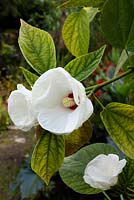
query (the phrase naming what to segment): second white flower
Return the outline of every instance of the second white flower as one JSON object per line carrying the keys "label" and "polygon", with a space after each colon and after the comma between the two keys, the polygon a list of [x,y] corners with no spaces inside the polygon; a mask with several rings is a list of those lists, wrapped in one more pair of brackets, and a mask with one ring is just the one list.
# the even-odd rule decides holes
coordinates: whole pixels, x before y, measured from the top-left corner
{"label": "second white flower", "polygon": [[83,179],[84,177],[84,181],[91,186],[91,187],[96,188],[103,190],[107,190],[111,188],[110,187],[115,185],[116,184],[118,180],[118,176],[122,171],[125,165],[126,165],[126,161],[125,159],[119,160],[119,156],[115,154],[107,154],[109,155],[100,154],[88,163],[85,169]]}

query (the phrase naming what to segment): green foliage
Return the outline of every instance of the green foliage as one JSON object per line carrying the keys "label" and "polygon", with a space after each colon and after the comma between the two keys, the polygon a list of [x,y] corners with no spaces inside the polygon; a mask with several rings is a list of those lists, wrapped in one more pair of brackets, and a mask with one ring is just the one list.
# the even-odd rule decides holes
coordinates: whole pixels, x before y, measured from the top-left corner
{"label": "green foliage", "polygon": [[19,19],[21,18],[25,20],[32,25],[39,27],[45,30],[49,30],[54,31],[59,29],[60,23],[59,23],[61,15],[61,11],[57,9],[56,8],[57,4],[58,4],[62,1],[60,0],[53,1],[47,0],[9,0],[11,1],[6,0],[2,2],[0,2],[0,11],[1,15],[0,16],[0,20],[1,28],[3,28],[3,27],[7,29],[10,28],[17,28],[18,30],[19,24]]}
{"label": "green foliage", "polygon": [[85,9],[81,9],[80,12],[73,13],[68,16],[65,21],[64,24],[62,32],[63,39],[68,49],[73,55],[77,57],[84,54],[88,53],[89,41],[89,21],[87,12]]}
{"label": "green foliage", "polygon": [[81,149],[76,153],[70,156],[65,158],[62,166],[60,169],[60,175],[62,179],[65,183],[66,184],[75,191],[80,193],[83,194],[95,194],[101,192],[101,190],[90,187],[91,186],[85,183],[83,178],[84,174],[84,171],[88,163],[98,155],[101,154],[108,154],[113,153],[117,154],[116,150],[111,146],[107,144],[99,143],[97,145],[97,143],[85,147]]}
{"label": "green foliage", "polygon": [[16,8],[19,4],[24,5],[22,4],[21,4],[21,0],[15,1],[17,0],[10,0],[12,1],[5,0],[4,2],[0,2],[0,8],[1,16],[3,17],[8,15],[9,14],[13,16],[13,17],[17,17],[15,16],[19,15],[19,12]]}
{"label": "green foliage", "polygon": [[124,49],[126,49],[130,51],[134,51],[134,33],[133,35],[134,29],[134,11],[133,13],[134,7],[134,1],[132,0],[112,0],[108,0],[104,6],[101,19],[101,26],[105,36],[113,46],[118,47]]}
{"label": "green foliage", "polygon": [[69,72],[73,77],[80,81],[84,80],[86,78],[96,69],[102,58],[104,51],[106,47],[107,46],[104,46],[99,49],[95,51],[85,55],[81,56],[77,58],[76,58],[70,62],[65,66],[65,70]]}
{"label": "green foliage", "polygon": [[30,86],[34,86],[33,85],[38,78],[39,77],[26,69],[22,67],[21,68],[21,69],[27,82],[28,82]]}
{"label": "green foliage", "polygon": [[14,55],[16,54],[16,50],[13,45],[7,44],[3,41],[2,40],[1,47],[1,53],[4,59],[5,58],[7,62],[7,64],[11,64],[12,62],[13,61],[9,59],[12,58],[12,59],[16,57]]}
{"label": "green foliage", "polygon": [[65,155],[68,156],[74,153],[86,144],[88,144],[92,135],[92,126],[90,121],[89,120],[87,121],[78,129],[74,131],[70,134],[65,136]]}
{"label": "green foliage", "polygon": [[66,46],[71,53],[76,57],[83,55],[88,53],[89,44],[90,36],[90,26],[89,28],[90,23],[93,19],[98,11],[98,9],[96,8],[87,7],[89,8],[84,8],[77,12],[70,14],[66,19],[63,26],[62,33],[63,39]]}
{"label": "green foliage", "polygon": [[96,15],[99,11],[98,8],[90,7],[84,7],[84,8],[87,12],[89,20],[89,22],[93,22],[92,21]]}
{"label": "green foliage", "polygon": [[17,39],[17,31],[13,30],[6,30],[5,32],[1,32],[0,35],[0,79],[2,82],[3,84],[3,80],[2,79],[6,78],[13,77],[14,83],[18,75],[19,76],[21,80],[21,75],[19,73],[18,67],[21,61],[22,62],[23,62],[23,58],[21,56],[19,51],[18,53],[18,45],[16,41]]}
{"label": "green foliage", "polygon": [[118,73],[128,58],[127,54],[125,50],[123,50],[118,61],[116,68],[115,67],[114,77],[116,77]]}
{"label": "green foliage", "polygon": [[1,95],[0,96],[0,130],[6,130],[8,128],[10,120],[8,114],[6,107],[3,102],[3,99]]}
{"label": "green foliage", "polygon": [[76,0],[78,1],[74,0],[70,0],[68,1],[67,1],[60,5],[59,8],[63,8],[74,7],[85,7],[83,6],[92,7],[99,7],[103,5],[106,0]]}
{"label": "green foliage", "polygon": [[54,174],[60,168],[64,158],[64,148],[65,150],[64,143],[64,136],[62,135],[59,136],[48,132],[43,132],[41,137],[35,147],[32,157],[32,161],[31,165],[33,170],[42,178],[47,185],[49,184],[51,178]]}
{"label": "green foliage", "polygon": [[132,160],[128,158],[126,158],[127,162],[127,163],[124,169],[123,168],[123,172],[119,175],[118,180],[117,186],[112,188],[112,191],[115,196],[121,194],[123,194],[124,198],[126,198],[130,200],[134,199],[134,172],[133,174],[134,170],[134,160]]}
{"label": "green foliage", "polygon": [[[102,8],[101,27],[104,34],[110,43],[114,46],[124,49],[117,64],[117,68],[111,65],[107,71],[98,69],[103,78],[102,81],[107,81],[107,83],[103,83],[101,89],[108,84],[113,82],[118,79],[116,77],[122,67],[128,60],[128,56],[133,54],[129,52],[134,50],[134,4],[133,0],[106,0],[69,0],[61,5],[60,8],[75,7],[79,7],[76,12],[69,15],[65,21],[63,26],[62,35],[66,46],[73,56],[78,57],[71,61],[65,66],[65,70],[69,72],[73,77],[79,81],[82,81],[89,77],[97,68],[104,54],[105,46],[103,46],[99,49],[88,54],[90,35],[90,27],[90,23],[98,12],[98,8]],[[107,144],[93,144],[78,150],[83,146],[89,142],[92,132],[91,124],[87,125],[88,121],[82,127],[69,135],[65,136],[65,144],[64,141],[64,136],[60,135],[60,136],[40,130],[38,135],[39,139],[35,147],[32,157],[32,168],[42,179],[48,186],[51,178],[61,166],[60,173],[61,177],[67,185],[78,193],[87,194],[96,194],[101,192],[101,190],[93,188],[84,182],[83,177],[85,168],[88,162],[100,154],[117,153],[114,148]],[[119,148],[129,157],[127,160],[127,165],[119,176],[118,185],[115,186],[115,193],[121,194],[122,193],[126,199],[130,199],[134,198],[133,194],[134,188],[133,163],[134,155],[133,149],[134,143],[134,120],[134,106],[118,103],[109,103],[101,113],[101,118],[107,131]],[[23,55],[32,68],[39,74],[41,74],[50,69],[56,67],[56,57],[55,46],[52,38],[49,33],[34,27],[21,20],[21,25],[19,39],[19,44]],[[129,79],[127,80],[121,79],[115,86],[114,83],[108,89],[108,86],[103,89],[108,97],[110,96],[109,101],[115,99],[120,102],[124,101],[128,98],[127,93],[133,86],[133,80]],[[20,187],[24,198],[28,196],[28,192],[32,189],[32,194],[35,194],[40,188],[42,191],[42,182],[39,177],[35,174],[31,176],[31,172],[25,171],[22,178],[20,179],[22,184]],[[23,67],[22,71],[28,83],[32,86],[37,79],[39,77]],[[37,18],[41,18],[45,15],[34,13],[31,20],[32,23],[37,23],[35,19]],[[36,0],[36,2],[40,2],[43,8],[45,0]],[[96,96],[98,91],[95,90],[100,87],[92,86]],[[26,174],[28,174],[26,184],[29,186],[23,185]],[[7,46],[6,47],[11,53],[15,50]],[[88,96],[91,91],[89,86],[86,90]],[[52,16],[48,16],[47,21],[51,21]],[[74,154],[64,158],[64,152],[67,155]],[[95,84],[101,84],[97,80],[97,75]],[[134,70],[129,69],[127,75]],[[130,60],[127,66],[133,63]],[[113,49],[113,53],[117,59],[116,54]],[[37,188],[33,186],[34,182],[37,186]],[[63,15],[66,15],[67,13],[63,11]],[[99,23],[99,15],[97,15],[98,21]],[[115,94],[112,98],[110,94]],[[118,86],[121,82],[121,87]],[[114,76],[113,80],[110,79]],[[100,101],[100,105],[103,106]],[[77,153],[72,154],[77,151]]]}
{"label": "green foliage", "polygon": [[56,67],[56,57],[55,48],[53,40],[49,34],[49,33],[34,27],[21,20],[21,26],[19,36],[19,45],[23,55],[32,68],[40,74],[41,74],[48,70],[48,69]]}
{"label": "green foliage", "polygon": [[128,104],[114,103],[115,102],[108,104],[105,108],[101,113],[101,118],[109,134],[122,151],[129,157],[133,159],[134,159],[134,153],[133,149],[134,145],[134,106],[126,105]]}
{"label": "green foliage", "polygon": [[[28,20],[27,20],[30,24],[40,28],[44,30],[51,31],[58,31],[59,27],[60,27],[60,23],[61,11],[58,9],[56,9],[57,4],[61,2],[61,0],[55,0],[57,1],[49,0],[31,0],[33,1],[31,6],[28,9],[26,5],[25,11],[26,9],[27,11],[27,16]],[[27,4],[27,0],[26,0],[26,4]],[[23,16],[23,13],[22,14]]]}
{"label": "green foliage", "polygon": [[131,51],[126,52],[126,50],[123,50],[121,53],[121,54],[118,60],[117,65],[115,69],[114,77],[116,77],[118,73],[120,70],[121,69],[123,68],[125,70],[128,68],[126,67],[133,65],[134,62],[133,57],[134,59],[134,52],[129,52]]}

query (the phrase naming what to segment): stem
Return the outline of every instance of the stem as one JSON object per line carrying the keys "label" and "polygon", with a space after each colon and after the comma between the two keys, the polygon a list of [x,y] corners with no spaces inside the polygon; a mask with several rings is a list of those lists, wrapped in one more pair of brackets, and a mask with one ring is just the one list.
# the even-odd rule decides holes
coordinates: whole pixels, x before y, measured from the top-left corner
{"label": "stem", "polygon": [[124,200],[123,195],[121,193],[120,198],[122,200]]}
{"label": "stem", "polygon": [[103,193],[105,197],[109,200],[111,200],[111,199],[104,190],[102,193]]}
{"label": "stem", "polygon": [[86,88],[85,89],[86,92],[90,91],[96,86],[94,85],[92,86],[90,86]]}
{"label": "stem", "polygon": [[97,88],[96,86],[95,91],[102,88],[103,87],[118,80],[122,78],[131,73],[132,73],[132,71],[134,70],[130,69],[129,70],[116,77],[109,80],[101,84],[97,85]]}
{"label": "stem", "polygon": [[[134,67],[132,67],[127,70],[127,71],[116,77],[102,83],[98,85],[91,86],[87,88],[86,89],[87,95],[90,96],[91,96],[91,94],[95,92],[105,86],[110,84],[111,83],[112,83],[130,74],[133,72],[134,72]],[[92,86],[92,90],[91,92],[91,88]]]}
{"label": "stem", "polygon": [[103,104],[101,102],[95,95],[93,92],[93,96],[98,103],[102,108],[104,111],[105,108]]}

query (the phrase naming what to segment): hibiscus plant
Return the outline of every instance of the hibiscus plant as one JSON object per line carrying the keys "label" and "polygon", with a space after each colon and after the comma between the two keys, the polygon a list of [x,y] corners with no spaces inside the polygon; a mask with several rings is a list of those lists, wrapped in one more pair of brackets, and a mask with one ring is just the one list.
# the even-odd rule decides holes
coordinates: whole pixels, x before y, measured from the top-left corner
{"label": "hibiscus plant", "polygon": [[[21,68],[24,75],[31,88],[30,90],[25,88],[22,84],[17,84],[17,90],[11,92],[8,101],[8,111],[11,118],[15,125],[21,130],[27,131],[36,125],[37,143],[33,152],[31,164],[32,168],[41,178],[48,185],[52,176],[59,170],[62,181],[75,191],[82,194],[95,194],[103,192],[106,198],[110,199],[106,191],[111,195],[112,193],[120,199],[134,199],[134,106],[118,102],[111,102],[105,106],[96,96],[96,92],[108,85],[122,78],[129,76],[134,76],[134,69],[132,57],[134,50],[134,0],[129,0],[68,0],[58,7],[64,9],[70,7],[79,7],[76,12],[70,14],[65,20],[62,31],[62,36],[65,44],[68,50],[74,57],[71,61],[64,66],[60,67],[56,65],[56,52],[54,43],[52,37],[48,32],[32,26],[22,20],[19,35],[19,45],[22,53],[27,62],[35,70],[35,74],[22,67]],[[90,24],[96,14],[101,15],[101,28],[106,40],[113,46],[118,48],[122,51],[114,76],[110,79],[94,85],[83,86],[83,81],[88,78],[97,68],[103,56],[106,46],[106,44],[93,52],[89,52],[90,30]],[[112,145],[103,143],[88,144],[92,133],[92,120],[89,119],[94,111],[92,100],[98,103],[101,109],[100,116],[105,128],[110,136],[124,155],[124,158],[119,158],[119,153]],[[122,72],[118,74],[123,64],[128,60],[127,68]]]}

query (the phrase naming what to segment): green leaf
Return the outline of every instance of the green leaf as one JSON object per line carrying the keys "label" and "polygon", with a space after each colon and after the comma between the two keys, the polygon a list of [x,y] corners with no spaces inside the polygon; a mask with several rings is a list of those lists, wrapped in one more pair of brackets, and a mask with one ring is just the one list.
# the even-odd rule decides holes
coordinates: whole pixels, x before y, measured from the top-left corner
{"label": "green leaf", "polygon": [[41,74],[50,69],[56,67],[56,56],[54,43],[52,38],[49,33],[34,27],[21,20],[21,25],[19,35],[19,45],[22,53],[26,60],[34,70]]}
{"label": "green leaf", "polygon": [[74,131],[70,134],[65,136],[65,155],[68,156],[74,153],[78,150],[81,149],[79,148],[85,145],[85,144],[89,144],[90,139],[92,135],[92,126],[90,121],[88,119],[80,128]]}
{"label": "green leaf", "polygon": [[34,86],[33,85],[38,78],[39,77],[26,69],[22,67],[20,67],[22,71],[27,82],[28,82],[30,86]]}
{"label": "green leaf", "polygon": [[[128,40],[127,41],[126,47],[129,51],[134,52],[134,13],[133,10],[132,10],[132,13],[133,13],[133,20],[131,25],[129,34],[128,34]],[[133,2],[133,9],[134,9],[134,2]],[[131,5],[130,6],[131,6]],[[132,8],[131,8],[132,9]]]}
{"label": "green leaf", "polygon": [[90,22],[94,19],[95,15],[99,12],[98,8],[89,7],[85,7],[84,10],[86,10],[87,14],[88,14],[89,22]]}
{"label": "green leaf", "polygon": [[134,51],[134,11],[133,13],[134,7],[134,1],[132,0],[108,0],[104,6],[101,19],[101,24],[102,30],[105,36],[113,46],[122,48],[123,49],[127,49],[131,51]]}
{"label": "green leaf", "polygon": [[105,108],[101,113],[101,118],[108,132],[114,141],[125,154],[129,157],[133,159],[134,159],[134,150],[133,152],[134,144],[134,106],[128,105],[127,104],[115,103],[114,102],[109,104],[105,107]]}
{"label": "green leaf", "polygon": [[83,6],[90,7],[99,7],[103,5],[106,0],[76,0],[78,1],[74,0],[70,0],[68,1],[67,1],[60,5],[59,8],[63,8],[61,9],[65,8],[72,7],[85,7]]}
{"label": "green leaf", "polygon": [[114,77],[116,77],[119,71],[122,67],[124,63],[125,63],[128,58],[127,54],[125,50],[123,50],[119,58],[116,68],[115,67]]}
{"label": "green leaf", "polygon": [[88,53],[89,43],[89,18],[86,10],[85,9],[81,9],[80,12],[73,13],[68,16],[65,21],[63,26],[62,33],[63,39],[65,43],[65,44],[68,49],[73,55],[77,57],[84,54]]}
{"label": "green leaf", "polygon": [[53,175],[60,167],[63,161],[64,157],[64,148],[65,150],[64,143],[64,136],[62,135],[56,135],[51,133],[45,132],[44,132],[40,138],[36,146],[35,147],[32,157],[32,164],[31,164],[33,171],[35,171],[44,181],[47,185],[49,184],[50,180]]}
{"label": "green leaf", "polygon": [[122,173],[119,175],[118,180],[118,184],[114,187],[112,188],[112,192],[116,194],[114,195],[119,194],[117,195],[123,194],[124,198],[126,199],[126,198],[130,200],[134,199],[134,160],[132,160],[128,158],[126,158],[127,162],[125,168],[124,168]]}
{"label": "green leaf", "polygon": [[124,65],[125,63],[127,66],[130,65],[130,61],[132,62],[133,60],[132,59],[132,55],[133,57],[134,53],[129,51],[128,53],[130,58],[130,60],[129,59],[127,54],[125,50],[123,50],[119,58],[117,65],[115,69],[114,77],[116,77],[119,71]]}
{"label": "green leaf", "polygon": [[104,51],[106,47],[107,46],[104,46],[99,49],[95,51],[85,55],[81,56],[77,58],[76,58],[70,62],[65,66],[65,70],[69,72],[73,77],[80,81],[84,80],[86,78],[96,69],[102,58]]}
{"label": "green leaf", "polygon": [[101,191],[101,190],[90,187],[91,186],[85,183],[83,178],[84,174],[84,171],[88,163],[98,155],[101,154],[108,154],[113,153],[117,154],[116,150],[110,145],[108,144],[97,143],[99,144],[95,144],[89,145],[83,148],[76,153],[70,156],[65,158],[62,166],[60,169],[60,175],[62,179],[65,183],[67,185],[75,191],[80,193],[83,194],[95,194],[103,191]]}

